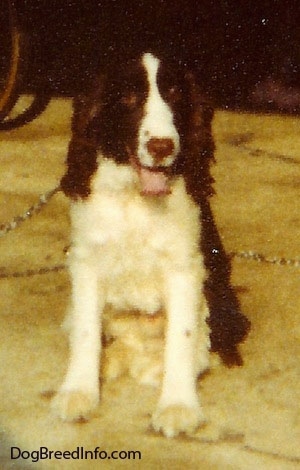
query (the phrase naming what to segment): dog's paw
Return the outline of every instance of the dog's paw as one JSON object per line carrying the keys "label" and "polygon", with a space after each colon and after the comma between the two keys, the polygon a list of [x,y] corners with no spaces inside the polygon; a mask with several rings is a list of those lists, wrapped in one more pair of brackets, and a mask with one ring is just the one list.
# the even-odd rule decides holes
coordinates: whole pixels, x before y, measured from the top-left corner
{"label": "dog's paw", "polygon": [[78,422],[87,421],[91,416],[93,412],[97,406],[99,402],[99,398],[97,394],[82,391],[78,390],[72,391],[59,391],[55,396],[52,401],[51,406],[53,411],[55,415],[61,418],[62,420],[70,422]]}
{"label": "dog's paw", "polygon": [[157,432],[162,432],[166,437],[171,438],[176,437],[179,433],[184,433],[189,435],[195,432],[197,428],[205,423],[205,419],[200,407],[191,407],[181,404],[176,405],[172,405],[162,408],[158,408],[152,417],[152,427]]}

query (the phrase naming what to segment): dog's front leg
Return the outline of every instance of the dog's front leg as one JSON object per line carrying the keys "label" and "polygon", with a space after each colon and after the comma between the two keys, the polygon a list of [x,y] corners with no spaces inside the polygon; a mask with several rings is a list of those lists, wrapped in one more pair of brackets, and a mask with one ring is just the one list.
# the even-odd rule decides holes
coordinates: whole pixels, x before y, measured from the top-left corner
{"label": "dog's front leg", "polygon": [[56,413],[63,419],[69,421],[74,421],[88,418],[99,402],[99,367],[101,348],[101,315],[103,296],[99,295],[98,277],[93,260],[84,258],[79,260],[74,257],[71,261],[70,268],[72,279],[72,304],[70,338],[70,357],[67,372],[63,383],[53,402],[53,407]]}
{"label": "dog's front leg", "polygon": [[168,437],[173,437],[181,432],[192,433],[204,420],[197,394],[196,387],[197,375],[195,365],[195,359],[197,352],[197,344],[198,330],[201,313],[199,309],[202,302],[198,295],[201,290],[196,277],[189,273],[179,272],[168,273],[166,284],[166,297],[165,304],[167,316],[167,325],[165,343],[164,372],[162,390],[157,409],[152,418],[152,425],[156,431],[160,431]]}

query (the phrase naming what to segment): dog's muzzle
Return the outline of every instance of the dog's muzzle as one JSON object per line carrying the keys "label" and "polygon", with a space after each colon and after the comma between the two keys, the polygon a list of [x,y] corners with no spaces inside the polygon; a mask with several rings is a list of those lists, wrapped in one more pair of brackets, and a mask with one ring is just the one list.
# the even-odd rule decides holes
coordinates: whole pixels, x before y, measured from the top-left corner
{"label": "dog's muzzle", "polygon": [[141,194],[147,196],[163,196],[167,195],[171,193],[169,186],[169,168],[158,166],[147,166],[141,165],[139,159],[135,157],[131,157],[130,162],[132,166],[136,171],[138,175],[141,188]]}

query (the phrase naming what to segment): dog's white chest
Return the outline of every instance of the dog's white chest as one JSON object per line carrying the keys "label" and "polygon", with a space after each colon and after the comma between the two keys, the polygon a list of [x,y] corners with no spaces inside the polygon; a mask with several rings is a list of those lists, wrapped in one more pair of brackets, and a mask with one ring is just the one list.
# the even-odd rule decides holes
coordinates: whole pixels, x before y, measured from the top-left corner
{"label": "dog's white chest", "polygon": [[[135,308],[150,313],[156,312],[161,306],[163,294],[163,281],[168,270],[193,270],[195,264],[200,263],[198,250],[199,232],[199,217],[198,210],[186,193],[183,181],[179,180],[173,183],[172,194],[162,197],[146,197],[140,195],[134,176],[130,167],[115,168],[115,164],[106,161],[104,168],[100,168],[94,182],[94,190],[88,201],[81,203],[75,203],[72,209],[72,221],[74,245],[73,256],[88,256],[99,274],[100,281],[104,287],[106,302],[119,309]],[[114,169],[116,181],[109,183]]]}

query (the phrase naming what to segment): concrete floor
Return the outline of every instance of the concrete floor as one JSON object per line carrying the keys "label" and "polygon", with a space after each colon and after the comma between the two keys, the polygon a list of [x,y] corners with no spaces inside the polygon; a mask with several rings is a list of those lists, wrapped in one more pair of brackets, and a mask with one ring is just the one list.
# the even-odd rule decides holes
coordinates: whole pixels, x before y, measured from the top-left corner
{"label": "concrete floor", "polygon": [[[252,322],[251,334],[241,348],[245,363],[242,368],[228,369],[214,360],[212,369],[199,383],[208,423],[192,437],[169,440],[149,431],[149,416],[154,407],[158,391],[146,386],[138,386],[128,377],[103,384],[103,401],[95,418],[86,424],[63,424],[55,420],[49,412],[49,398],[62,379],[67,359],[67,341],[60,328],[68,301],[69,283],[66,271],[58,267],[65,262],[64,248],[69,244],[68,202],[62,194],[57,194],[40,213],[0,239],[0,335],[1,365],[0,417],[1,469],[20,468],[56,469],[115,468],[230,469],[286,470],[300,468],[300,377],[299,266],[274,264],[234,257],[232,280],[238,291],[244,312]],[[213,198],[213,206],[225,246],[229,252],[252,250],[270,257],[300,259],[299,229],[300,133],[300,118],[216,112],[214,131],[217,145],[216,164],[213,170],[218,194]],[[44,114],[32,123],[18,130],[0,133],[0,224],[20,214],[37,201],[39,195],[56,186],[64,170],[64,162],[70,131],[71,103],[67,100],[54,100]],[[106,452],[136,450],[142,452],[142,460],[44,460],[34,463],[29,460],[10,460],[10,449],[12,445],[31,452],[44,446],[52,450],[71,451],[80,446],[91,451],[97,446]]]}

